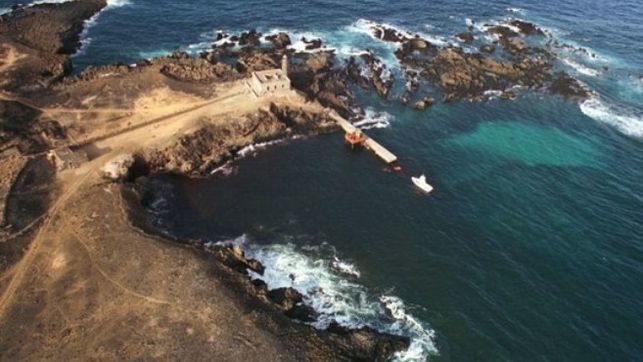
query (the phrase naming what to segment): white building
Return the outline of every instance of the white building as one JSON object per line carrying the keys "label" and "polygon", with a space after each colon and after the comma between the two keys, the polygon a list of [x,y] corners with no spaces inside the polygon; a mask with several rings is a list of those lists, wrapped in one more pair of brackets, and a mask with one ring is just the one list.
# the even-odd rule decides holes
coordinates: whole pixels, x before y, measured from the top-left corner
{"label": "white building", "polygon": [[289,92],[291,88],[291,83],[288,74],[288,61],[286,56],[284,55],[282,59],[282,64],[280,69],[272,69],[263,71],[253,72],[248,85],[255,95],[259,97],[268,94],[277,94]]}

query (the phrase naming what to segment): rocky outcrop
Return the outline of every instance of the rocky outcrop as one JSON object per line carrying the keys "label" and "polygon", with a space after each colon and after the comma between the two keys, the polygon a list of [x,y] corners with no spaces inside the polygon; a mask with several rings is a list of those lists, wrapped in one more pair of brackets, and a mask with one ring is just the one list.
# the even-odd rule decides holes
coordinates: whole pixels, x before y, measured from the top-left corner
{"label": "rocky outcrop", "polygon": [[554,93],[562,96],[569,99],[583,99],[589,97],[590,93],[581,83],[567,74],[563,72],[557,74],[554,80],[549,87],[550,91]]}
{"label": "rocky outcrop", "polygon": [[474,35],[470,32],[461,32],[463,33],[458,33],[456,36],[458,39],[465,43],[469,43],[473,42],[474,38]]}
{"label": "rocky outcrop", "polygon": [[259,33],[255,30],[254,29],[247,32],[242,32],[239,37],[238,40],[238,44],[242,46],[250,46],[254,47],[260,45],[261,33]]}
{"label": "rocky outcrop", "polygon": [[355,357],[357,360],[372,361],[384,361],[388,360],[383,356],[389,356],[393,354],[397,351],[406,350],[409,346],[410,342],[408,338],[404,337],[381,333],[369,327],[364,327],[357,329],[350,329],[333,322],[327,329],[328,332],[342,336],[352,345],[355,352]]}
{"label": "rocky outcrop", "polygon": [[256,260],[246,258],[243,250],[238,246],[212,246],[205,248],[205,251],[212,255],[220,262],[232,269],[245,274],[248,269],[262,276],[264,272],[264,268],[262,264]]}
{"label": "rocky outcrop", "polygon": [[92,17],[107,5],[106,0],[84,0],[86,1],[67,2],[52,4],[42,4],[26,7],[20,7],[16,10],[0,17],[0,35],[8,37],[20,43],[49,54],[73,54],[80,46],[80,35],[84,26],[84,22]]}
{"label": "rocky outcrop", "polygon": [[321,39],[312,39],[308,40],[308,39],[304,37],[300,40],[306,44],[305,49],[308,50],[312,50],[319,49],[322,47],[322,43]]}
{"label": "rocky outcrop", "polygon": [[26,7],[19,7],[10,13],[0,16],[0,44],[10,46],[23,55],[23,59],[14,66],[12,73],[3,75],[6,81],[2,87],[14,91],[21,88],[40,87],[60,78],[71,71],[71,63],[68,57],[80,47],[80,35],[86,21],[96,14],[107,5],[106,0],[88,0],[50,4],[42,4]]}
{"label": "rocky outcrop", "polygon": [[291,45],[291,40],[288,34],[284,33],[285,32],[280,32],[280,33],[273,35],[266,36],[266,40],[270,41],[274,46],[277,49],[283,49],[290,45]]}
{"label": "rocky outcrop", "polygon": [[[519,36],[544,35],[543,31],[533,24],[516,20],[507,25],[486,25],[486,32],[497,35],[505,55],[504,59],[492,57],[496,47],[489,44],[483,45],[478,53],[464,52],[461,48],[452,46],[438,47],[417,36],[411,37],[384,25],[374,25],[371,29],[374,37],[386,41],[397,43],[398,47],[395,54],[405,74],[406,90],[402,97],[404,103],[408,102],[413,92],[418,89],[420,77],[439,87],[443,93],[443,101],[448,102],[461,100],[482,101],[490,98],[484,93],[488,90],[500,90],[503,99],[513,99],[515,93],[506,91],[516,86],[522,86],[538,89],[548,89],[553,92],[583,97],[583,92],[566,78],[557,79],[554,86],[553,61],[556,56],[545,48],[529,47]],[[473,41],[472,33],[461,33],[456,36],[465,42]],[[417,109],[425,109],[424,102],[415,103]],[[517,28],[521,33],[516,32],[511,28]]]}
{"label": "rocky outcrop", "polygon": [[289,137],[296,134],[311,134],[335,129],[336,124],[323,114],[311,113],[298,109],[283,107],[273,104],[270,111],[263,111],[243,117],[236,122],[227,122],[222,125],[208,125],[190,134],[181,137],[172,145],[163,149],[156,149],[147,151],[140,156],[150,172],[171,172],[194,177],[199,177],[207,175],[215,168],[226,160],[233,158],[236,152],[249,145],[271,140]]}
{"label": "rocky outcrop", "polygon": [[212,63],[205,59],[190,57],[187,53],[181,52],[176,52],[167,57],[156,58],[151,61],[151,63],[160,67],[160,72],[165,75],[182,81],[193,82],[209,82],[232,81],[240,78],[238,72],[230,66],[224,63]]}
{"label": "rocky outcrop", "polygon": [[435,102],[435,99],[430,97],[426,97],[421,100],[415,103],[415,108],[418,110],[424,110],[428,107],[432,106]]}
{"label": "rocky outcrop", "polygon": [[535,24],[519,20],[515,20],[510,22],[510,26],[511,25],[519,29],[521,33],[530,36],[544,36],[545,34],[542,29],[541,29],[535,25]]}
{"label": "rocky outcrop", "polygon": [[385,98],[388,96],[390,90],[394,83],[394,79],[393,75],[380,58],[376,57],[373,53],[369,51],[361,55],[369,74],[371,83],[380,97]]}

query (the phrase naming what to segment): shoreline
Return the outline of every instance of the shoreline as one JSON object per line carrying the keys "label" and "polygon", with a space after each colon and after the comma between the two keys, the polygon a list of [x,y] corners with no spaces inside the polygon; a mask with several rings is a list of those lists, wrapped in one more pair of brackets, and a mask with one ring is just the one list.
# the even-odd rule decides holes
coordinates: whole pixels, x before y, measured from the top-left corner
{"label": "shoreline", "polygon": [[[395,353],[404,351],[409,345],[408,337],[392,335],[377,331],[369,327],[357,328],[342,327],[338,324],[333,324],[327,329],[318,329],[308,324],[312,320],[304,320],[316,312],[311,308],[300,303],[300,297],[294,297],[298,292],[292,288],[283,288],[269,290],[263,281],[251,278],[250,272],[262,275],[264,267],[256,260],[247,258],[241,246],[217,244],[209,245],[200,240],[195,240],[178,237],[151,224],[153,216],[141,203],[144,196],[138,184],[134,181],[120,186],[121,193],[122,211],[132,231],[147,236],[153,236],[161,241],[186,247],[223,266],[230,275],[227,279],[229,288],[241,294],[240,303],[253,305],[259,311],[268,311],[269,318],[284,318],[301,329],[299,333],[305,334],[314,333],[329,338],[323,342],[330,345],[338,353],[337,358],[385,360],[392,358]],[[365,344],[362,344],[365,340],[371,340]],[[175,175],[183,178],[187,176]]]}
{"label": "shoreline", "polygon": [[[0,82],[2,113],[26,124],[1,140],[0,151],[15,151],[26,157],[68,148],[88,156],[87,162],[57,171],[61,194],[56,194],[38,227],[20,258],[11,261],[0,279],[1,354],[16,357],[140,358],[160,353],[157,357],[255,359],[268,355],[281,359],[353,359],[386,360],[410,346],[409,338],[379,332],[369,327],[352,329],[333,324],[325,331],[293,320],[310,321],[315,311],[302,303],[302,294],[293,288],[268,289],[267,283],[249,277],[250,272],[262,275],[264,267],[259,261],[247,258],[241,247],[205,246],[197,241],[172,237],[145,223],[145,210],[135,192],[136,178],[166,172],[188,178],[207,177],[236,159],[241,151],[261,142],[271,143],[335,131],[337,124],[322,111],[328,108],[353,121],[365,115],[350,87],[374,91],[383,102],[397,100],[423,112],[437,102],[420,88],[429,85],[442,91],[444,103],[460,101],[483,102],[496,96],[507,101],[518,96],[517,87],[546,91],[571,99],[586,99],[590,92],[573,77],[551,70],[556,54],[549,48],[533,47],[521,39],[545,35],[537,26],[522,21],[491,25],[484,31],[497,38],[497,48],[489,45],[474,54],[452,46],[439,46],[419,36],[383,24],[369,23],[365,31],[375,39],[391,45],[406,85],[404,94],[394,99],[390,92],[397,79],[380,57],[369,51],[346,60],[338,57],[321,39],[302,40],[306,51],[297,52],[287,33],[263,34],[248,30],[237,35],[218,33],[211,49],[195,58],[182,51],[130,65],[89,66],[72,76],[71,58],[82,46],[82,35],[90,21],[109,5],[103,0],[36,6],[51,14],[40,14],[27,7],[24,19],[3,14],[3,21],[16,22],[16,29],[2,30],[0,73],[7,78]],[[253,98],[245,88],[249,75],[274,70],[281,64],[293,87],[286,93]],[[135,159],[115,181],[134,178],[126,185],[105,181],[102,168],[124,154]],[[27,27],[44,20],[44,30],[24,36],[18,29]],[[58,37],[48,34],[67,25],[73,30]],[[474,40],[471,32],[458,34],[464,43]],[[490,55],[502,51],[509,57],[502,61]],[[8,332],[16,325],[26,326],[14,336]],[[221,60],[235,58],[234,67]]]}

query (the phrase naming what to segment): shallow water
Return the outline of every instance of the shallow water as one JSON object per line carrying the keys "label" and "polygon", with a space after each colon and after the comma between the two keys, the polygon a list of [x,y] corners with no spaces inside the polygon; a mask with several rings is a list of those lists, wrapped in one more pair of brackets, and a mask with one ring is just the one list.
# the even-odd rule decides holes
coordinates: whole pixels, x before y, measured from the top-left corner
{"label": "shallow water", "polygon": [[[391,173],[367,151],[350,152],[336,134],[273,145],[234,163],[235,175],[195,182],[166,176],[152,178],[159,197],[152,206],[160,226],[176,234],[211,242],[227,240],[243,244],[269,267],[267,277],[271,288],[290,283],[306,292],[307,300],[330,318],[349,324],[367,324],[413,337],[413,351],[400,357],[439,360],[638,360],[643,353],[643,287],[643,96],[640,76],[643,65],[643,7],[640,2],[571,1],[461,2],[426,3],[409,1],[393,5],[378,1],[355,3],[316,1],[304,5],[272,1],[235,3],[201,0],[188,2],[131,0],[102,12],[86,34],[86,47],[73,59],[78,69],[86,65],[128,61],[181,49],[195,53],[208,46],[215,30],[287,30],[303,36],[323,36],[343,57],[370,47],[394,67],[393,47],[374,40],[364,31],[370,21],[389,23],[441,42],[456,42],[451,35],[464,30],[466,17],[478,25],[514,16],[541,24],[560,41],[589,48],[597,57],[560,53],[568,61],[558,64],[594,89],[596,97],[581,105],[538,93],[528,93],[511,102],[495,100],[484,104],[438,104],[424,113],[364,93],[359,96],[375,126],[368,132],[398,154],[404,173]],[[436,191],[427,198],[411,187],[409,177],[424,172]]]}

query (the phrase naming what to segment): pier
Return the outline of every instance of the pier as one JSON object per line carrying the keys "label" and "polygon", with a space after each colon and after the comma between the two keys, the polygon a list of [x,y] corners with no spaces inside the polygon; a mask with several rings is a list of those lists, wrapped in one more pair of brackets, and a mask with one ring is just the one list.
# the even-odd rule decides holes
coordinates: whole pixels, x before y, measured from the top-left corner
{"label": "pier", "polygon": [[329,111],[329,116],[335,120],[338,124],[346,133],[351,134],[357,132],[363,133],[364,139],[363,143],[364,147],[372,151],[385,162],[389,164],[397,161],[397,157],[391,152],[379,143],[362,132],[359,128],[355,126],[335,112],[336,111]]}

